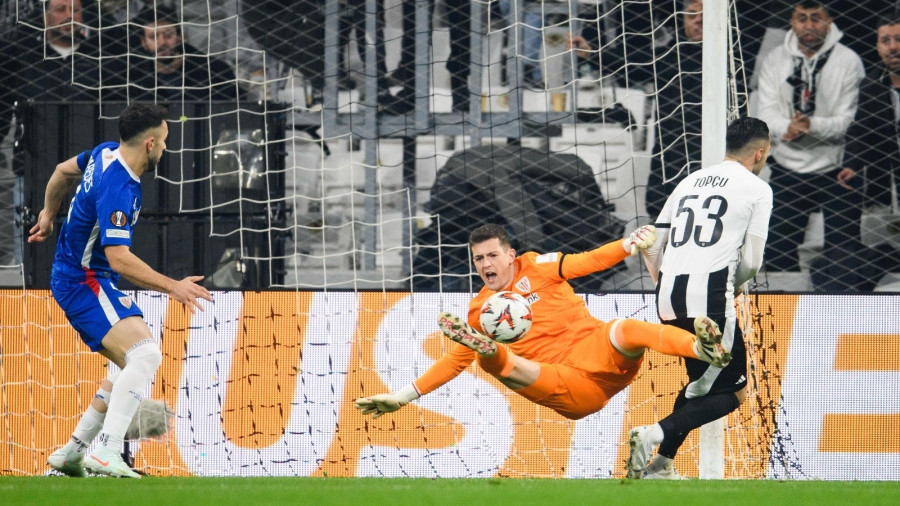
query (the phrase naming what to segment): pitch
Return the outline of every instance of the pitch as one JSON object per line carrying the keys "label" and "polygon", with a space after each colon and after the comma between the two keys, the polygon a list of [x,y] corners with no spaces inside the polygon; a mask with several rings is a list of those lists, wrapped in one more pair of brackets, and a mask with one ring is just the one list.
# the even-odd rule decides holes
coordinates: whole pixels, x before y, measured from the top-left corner
{"label": "pitch", "polygon": [[613,501],[617,504],[641,504],[650,501],[697,506],[776,504],[847,504],[862,505],[895,504],[900,492],[900,482],[777,481],[773,480],[743,480],[660,482],[609,479],[601,480],[509,479],[494,478],[482,479],[294,478],[212,478],[146,477],[140,480],[124,480],[109,478],[17,477],[2,476],[0,482],[4,504],[62,504],[76,497],[82,504],[126,504],[128,497],[152,497],[155,504],[184,504],[194,506],[240,504],[410,504],[423,505],[490,504],[494,506],[533,504],[597,504]]}

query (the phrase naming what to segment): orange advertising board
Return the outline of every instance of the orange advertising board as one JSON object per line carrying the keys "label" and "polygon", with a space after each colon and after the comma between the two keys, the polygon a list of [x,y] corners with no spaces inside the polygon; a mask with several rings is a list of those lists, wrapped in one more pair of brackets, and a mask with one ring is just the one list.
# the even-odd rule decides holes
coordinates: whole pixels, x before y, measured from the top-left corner
{"label": "orange advertising board", "polygon": [[[516,396],[474,365],[450,383],[397,412],[372,420],[352,408],[355,398],[399,389],[426,370],[447,349],[433,319],[441,309],[463,314],[468,294],[261,292],[218,292],[206,311],[194,316],[160,295],[140,291],[134,296],[163,352],[163,363],[147,395],[167,401],[177,411],[175,426],[166,440],[131,443],[136,467],[160,475],[234,475],[484,477],[622,477],[629,429],[666,417],[686,377],[678,359],[650,352],[636,381],[596,414],[574,422]],[[900,467],[900,446],[895,428],[899,411],[891,398],[872,398],[868,405],[854,401],[843,381],[858,381],[856,392],[878,389],[864,382],[878,379],[880,388],[899,388],[889,382],[900,373],[899,332],[888,324],[865,327],[852,318],[810,318],[821,310],[847,311],[856,307],[900,312],[895,297],[759,295],[752,306],[753,331],[748,336],[751,396],[739,411],[727,417],[725,433],[726,477],[775,477],[785,474],[830,478],[828,468],[852,450],[878,453]],[[1,292],[0,331],[3,418],[0,439],[11,450],[1,469],[4,474],[42,474],[48,453],[64,444],[106,373],[104,359],[86,350],[47,291]],[[652,295],[614,294],[586,297],[589,309],[600,318],[632,317],[656,321]],[[698,437],[693,433],[675,462],[681,474],[698,476]],[[843,469],[847,479],[881,479],[862,470]],[[880,444],[858,438],[861,431],[879,434]],[[860,352],[877,348],[885,353]]]}

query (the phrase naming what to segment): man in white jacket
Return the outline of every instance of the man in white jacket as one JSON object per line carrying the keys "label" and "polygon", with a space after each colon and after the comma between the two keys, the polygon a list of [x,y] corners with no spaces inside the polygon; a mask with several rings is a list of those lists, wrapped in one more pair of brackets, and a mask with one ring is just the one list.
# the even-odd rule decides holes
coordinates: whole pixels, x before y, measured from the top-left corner
{"label": "man in white jacket", "polygon": [[[769,272],[799,270],[797,246],[802,243],[810,213],[821,210],[824,216],[825,254],[832,259],[849,259],[859,248],[862,179],[841,166],[846,131],[856,114],[859,85],[865,74],[861,59],[856,53],[839,42],[842,33],[834,24],[826,6],[820,1],[804,0],[795,4],[784,44],[773,50],[765,59],[759,80],[759,117],[770,127],[773,144],[771,155],[774,161],[770,183],[774,193],[774,206],[769,241],[766,251],[766,265]],[[844,272],[835,274],[836,289],[852,289],[855,284],[852,263],[845,263]]]}

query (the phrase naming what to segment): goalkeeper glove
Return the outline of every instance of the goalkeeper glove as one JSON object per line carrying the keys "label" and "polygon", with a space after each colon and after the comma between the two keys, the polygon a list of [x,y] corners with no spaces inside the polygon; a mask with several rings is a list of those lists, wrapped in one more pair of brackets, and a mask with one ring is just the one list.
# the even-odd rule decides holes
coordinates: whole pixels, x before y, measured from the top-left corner
{"label": "goalkeeper glove", "polygon": [[636,254],[640,250],[646,250],[654,244],[656,240],[656,236],[655,227],[652,225],[644,225],[631,233],[629,237],[623,239],[622,244],[624,251],[632,255]]}
{"label": "goalkeeper glove", "polygon": [[356,399],[355,403],[355,407],[361,411],[363,415],[372,414],[374,420],[385,414],[399,410],[403,406],[420,397],[420,395],[413,384],[411,384],[394,393],[384,394],[380,394],[369,397]]}

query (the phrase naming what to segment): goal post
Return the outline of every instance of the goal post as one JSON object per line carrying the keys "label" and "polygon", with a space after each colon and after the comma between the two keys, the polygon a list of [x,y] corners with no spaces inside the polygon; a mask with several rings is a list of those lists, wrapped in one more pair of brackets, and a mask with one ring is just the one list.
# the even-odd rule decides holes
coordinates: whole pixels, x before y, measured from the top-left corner
{"label": "goal post", "polygon": [[[711,1],[703,2],[702,89],[703,102],[702,109],[702,166],[706,167],[719,163],[725,156],[725,133],[727,125],[729,86],[734,86],[735,82],[729,82],[728,70],[730,51],[723,51],[722,48],[729,48],[729,32],[731,28],[729,21],[729,2]],[[722,418],[704,425],[700,430],[700,460],[699,471],[701,479],[720,479],[724,477],[724,430],[725,422]]]}

